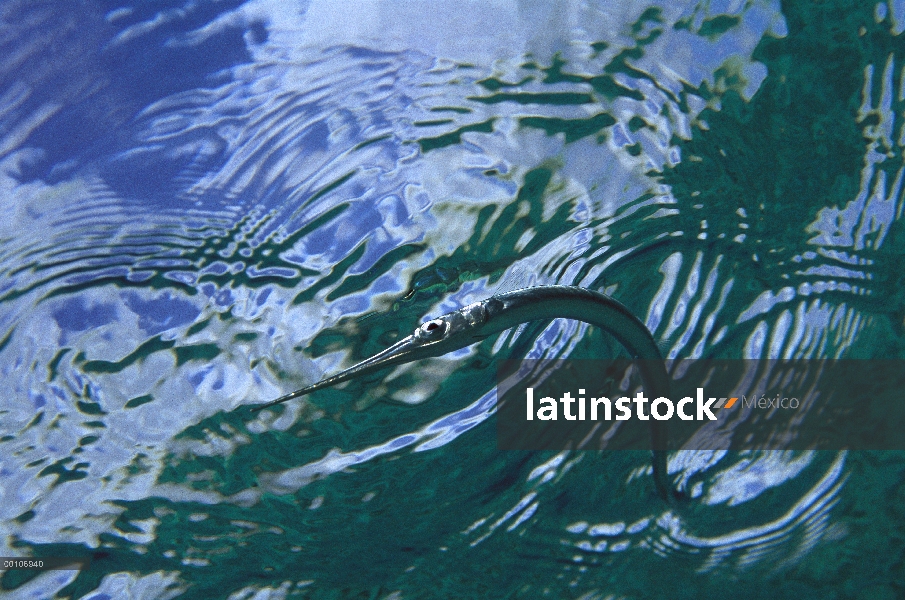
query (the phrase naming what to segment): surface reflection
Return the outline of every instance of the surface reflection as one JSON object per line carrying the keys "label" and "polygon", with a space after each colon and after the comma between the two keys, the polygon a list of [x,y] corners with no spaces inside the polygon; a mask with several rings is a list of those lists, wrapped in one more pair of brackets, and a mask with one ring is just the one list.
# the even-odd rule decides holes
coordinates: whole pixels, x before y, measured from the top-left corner
{"label": "surface reflection", "polygon": [[49,3],[7,2],[1,12],[5,53],[0,73],[0,370],[7,385],[0,422],[0,505],[5,555],[91,553],[93,568],[23,577],[5,573],[0,584],[20,597],[339,597],[721,597],[731,580],[745,599],[749,582],[769,582],[777,598],[900,592],[896,551],[879,557],[862,550],[901,539],[901,456],[896,453],[673,453],[669,470],[692,496],[683,508],[669,508],[651,494],[648,453],[500,453],[493,435],[495,358],[587,356],[618,349],[590,327],[571,321],[526,326],[458,352],[252,416],[243,408],[308,384],[385,348],[427,316],[441,315],[499,292],[535,285],[578,285],[611,294],[644,320],[668,358],[885,358],[902,356],[901,250],[903,61],[901,4],[651,3],[508,2],[479,4],[252,2],[90,3],[78,10]]}

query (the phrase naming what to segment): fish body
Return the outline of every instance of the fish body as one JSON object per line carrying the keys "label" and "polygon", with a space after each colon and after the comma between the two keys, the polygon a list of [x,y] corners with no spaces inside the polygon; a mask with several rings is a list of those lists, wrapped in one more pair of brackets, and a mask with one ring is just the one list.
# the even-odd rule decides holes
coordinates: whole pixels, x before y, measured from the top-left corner
{"label": "fish body", "polygon": [[[651,398],[669,397],[669,379],[658,347],[647,327],[622,304],[606,295],[580,287],[555,285],[519,289],[490,297],[421,324],[413,333],[373,356],[333,376],[264,404],[252,408],[257,411],[396,365],[443,355],[481,341],[490,336],[527,322],[552,320],[558,318],[575,319],[599,327],[617,339],[633,358],[641,359],[638,364],[645,393]],[[666,458],[666,426],[662,421],[650,420],[653,458],[653,476],[658,492],[667,500],[678,495],[668,485]]]}

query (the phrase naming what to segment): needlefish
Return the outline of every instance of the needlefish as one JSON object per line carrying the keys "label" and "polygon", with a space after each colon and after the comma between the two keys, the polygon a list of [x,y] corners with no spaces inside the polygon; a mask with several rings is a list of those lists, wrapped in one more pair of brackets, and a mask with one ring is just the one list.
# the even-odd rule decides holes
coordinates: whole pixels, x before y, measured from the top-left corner
{"label": "needlefish", "polygon": [[[669,379],[659,348],[646,326],[622,304],[607,295],[581,287],[552,285],[520,289],[493,296],[421,324],[413,333],[373,356],[332,376],[267,403],[253,407],[252,411],[259,411],[343,382],[393,366],[427,358],[437,357],[481,341],[490,336],[527,322],[552,320],[558,318],[574,319],[600,328],[613,336],[636,360],[642,385],[648,397],[669,397]],[[651,418],[652,468],[654,481],[658,494],[668,501],[681,496],[668,483],[666,456],[666,424]]]}

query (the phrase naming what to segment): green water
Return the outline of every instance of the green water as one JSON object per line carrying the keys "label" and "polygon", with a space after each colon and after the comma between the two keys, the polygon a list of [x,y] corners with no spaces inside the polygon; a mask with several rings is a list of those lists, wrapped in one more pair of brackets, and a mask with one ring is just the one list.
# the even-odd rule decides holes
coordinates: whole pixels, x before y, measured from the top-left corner
{"label": "green water", "polygon": [[[12,597],[141,598],[700,598],[889,599],[905,597],[905,454],[898,452],[754,454],[683,453],[671,456],[671,476],[691,497],[679,506],[665,505],[652,488],[647,452],[561,453],[503,452],[496,450],[493,395],[495,358],[539,353],[550,357],[616,354],[615,341],[573,322],[541,324],[486,340],[472,350],[370,378],[256,416],[246,408],[311,382],[386,348],[429,316],[523,285],[566,283],[607,292],[645,321],[667,357],[899,358],[905,356],[905,287],[900,276],[905,46],[894,6],[826,1],[683,7],[620,5],[628,15],[607,39],[584,38],[482,62],[348,47],[308,48],[299,63],[271,56],[230,75],[249,90],[262,81],[276,88],[237,99],[227,83],[146,110],[128,130],[136,147],[160,162],[156,145],[192,159],[174,176],[130,156],[85,164],[35,193],[23,176],[8,176],[4,203],[43,210],[27,237],[18,226],[0,230],[6,316],[0,336],[0,362],[10,393],[0,418],[6,551],[39,556],[92,555],[92,566],[78,573],[2,574],[0,587]],[[206,155],[197,126],[238,116],[236,136]],[[699,64],[704,76],[657,72],[655,66]],[[186,202],[156,207],[145,187]],[[140,172],[148,181],[117,180],[121,171]],[[60,311],[82,320],[67,329]]]}

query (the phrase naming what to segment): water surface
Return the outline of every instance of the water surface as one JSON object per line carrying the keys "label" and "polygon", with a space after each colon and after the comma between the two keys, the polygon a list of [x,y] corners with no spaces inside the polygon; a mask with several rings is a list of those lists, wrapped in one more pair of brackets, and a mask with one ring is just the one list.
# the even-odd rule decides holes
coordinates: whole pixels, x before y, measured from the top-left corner
{"label": "water surface", "polygon": [[902,453],[674,453],[669,471],[690,500],[677,508],[654,495],[647,453],[524,453],[496,451],[494,357],[608,355],[618,349],[600,333],[570,320],[522,328],[473,347],[253,415],[244,405],[270,400],[381,350],[424,320],[501,291],[543,284],[578,285],[609,293],[640,315],[669,358],[886,358],[903,356],[902,213],[905,4],[826,2],[510,2],[482,3],[230,1],[72,4],[8,0],[0,8],[4,57],[0,63],[0,367],[6,392],[0,405],[0,514],[4,555],[92,554],[91,569],[0,577],[11,597],[123,598],[761,598],[895,598],[904,595]]}

